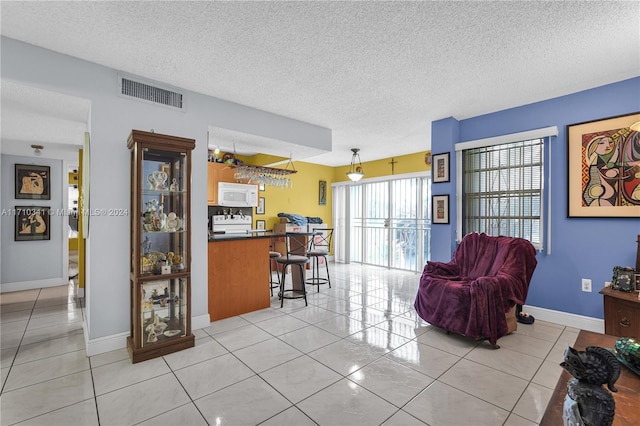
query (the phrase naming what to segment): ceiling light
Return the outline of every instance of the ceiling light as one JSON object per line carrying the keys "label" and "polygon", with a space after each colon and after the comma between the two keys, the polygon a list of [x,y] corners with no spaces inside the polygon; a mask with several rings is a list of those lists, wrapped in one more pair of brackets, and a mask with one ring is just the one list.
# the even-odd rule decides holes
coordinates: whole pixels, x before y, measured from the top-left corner
{"label": "ceiling light", "polygon": [[630,130],[631,130],[635,131],[640,132],[640,121],[638,121],[629,126]]}
{"label": "ceiling light", "polygon": [[356,182],[360,180],[364,175],[360,158],[359,153],[359,148],[352,148],[351,150],[353,154],[349,171],[347,175],[351,181]]}
{"label": "ceiling light", "polygon": [[34,150],[34,155],[38,156],[41,155],[41,150],[45,148],[41,145],[31,145],[31,149],[32,147]]}

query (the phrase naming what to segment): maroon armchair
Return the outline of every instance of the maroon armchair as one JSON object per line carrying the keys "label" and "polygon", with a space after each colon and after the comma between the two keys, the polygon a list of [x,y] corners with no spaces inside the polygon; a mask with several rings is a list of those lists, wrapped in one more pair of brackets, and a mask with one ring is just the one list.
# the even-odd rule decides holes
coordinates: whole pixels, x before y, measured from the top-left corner
{"label": "maroon armchair", "polygon": [[537,263],[535,249],[531,243],[525,239],[501,236],[495,237],[484,234],[471,233],[465,236],[453,254],[453,259],[448,262],[428,262],[423,271],[414,305],[419,316],[429,323],[444,330],[479,339],[488,338],[491,344],[496,346],[497,339],[507,334],[515,329],[515,316],[513,330],[507,323],[507,312],[513,312],[516,304],[524,305],[527,296],[529,284]]}

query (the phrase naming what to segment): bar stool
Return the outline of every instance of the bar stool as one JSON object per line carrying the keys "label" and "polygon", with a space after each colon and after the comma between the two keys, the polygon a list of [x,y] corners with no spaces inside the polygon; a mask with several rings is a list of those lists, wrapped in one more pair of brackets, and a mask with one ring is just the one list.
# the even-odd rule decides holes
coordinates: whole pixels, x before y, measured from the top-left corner
{"label": "bar stool", "polygon": [[[305,302],[305,306],[308,306],[306,294],[304,275],[304,269],[307,263],[309,263],[309,259],[306,255],[307,248],[306,235],[299,233],[291,233],[287,232],[285,237],[286,241],[286,256],[281,256],[275,259],[276,263],[282,266],[282,276],[280,279],[280,286],[279,295],[281,302],[281,308],[283,307],[284,299],[294,299],[303,298]],[[285,289],[286,273],[288,267],[290,268],[292,277],[292,283],[291,288]],[[297,287],[293,276],[292,266],[297,266],[300,274],[299,287]],[[285,293],[291,293],[291,296],[286,296]]]}
{"label": "bar stool", "polygon": [[274,270],[273,269],[273,262],[282,256],[280,252],[274,251],[274,237],[271,237],[270,241],[269,262],[269,268],[270,274],[269,278],[270,286],[271,296],[273,296],[273,288],[280,288],[280,279],[278,271],[276,267],[276,281],[274,281],[273,274]]}
{"label": "bar stool", "polygon": [[[313,235],[307,255],[311,260],[312,277],[306,280],[306,284],[317,286],[317,290],[318,292],[321,284],[328,284],[329,288],[331,287],[328,264],[328,256],[330,252],[334,228],[312,228]],[[319,270],[319,261],[321,257],[323,259],[326,269],[326,277],[321,277]]]}

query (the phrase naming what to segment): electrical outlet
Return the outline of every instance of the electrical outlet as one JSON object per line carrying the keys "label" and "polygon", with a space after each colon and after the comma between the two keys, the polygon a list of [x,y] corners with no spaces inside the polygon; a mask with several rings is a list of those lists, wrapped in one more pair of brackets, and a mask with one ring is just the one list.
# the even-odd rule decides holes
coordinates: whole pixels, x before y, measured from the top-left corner
{"label": "electrical outlet", "polygon": [[591,292],[592,290],[592,281],[589,279],[584,279],[583,277],[582,282],[582,291],[585,292]]}

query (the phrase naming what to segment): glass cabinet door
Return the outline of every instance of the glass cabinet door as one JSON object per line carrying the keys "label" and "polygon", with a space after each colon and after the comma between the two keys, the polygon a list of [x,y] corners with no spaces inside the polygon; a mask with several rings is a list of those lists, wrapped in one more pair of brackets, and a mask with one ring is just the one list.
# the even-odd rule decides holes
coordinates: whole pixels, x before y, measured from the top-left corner
{"label": "glass cabinet door", "polygon": [[183,278],[147,281],[142,283],[140,299],[141,303],[140,310],[142,317],[140,334],[142,338],[142,347],[165,341],[171,338],[186,336],[186,322],[188,310],[186,305],[188,280]]}
{"label": "glass cabinet door", "polygon": [[140,227],[142,240],[141,245],[140,274],[144,275],[173,273],[185,271],[188,266],[185,261],[187,257],[186,233],[187,203],[185,155],[179,152],[169,152],[145,147],[142,151],[141,207]]}

